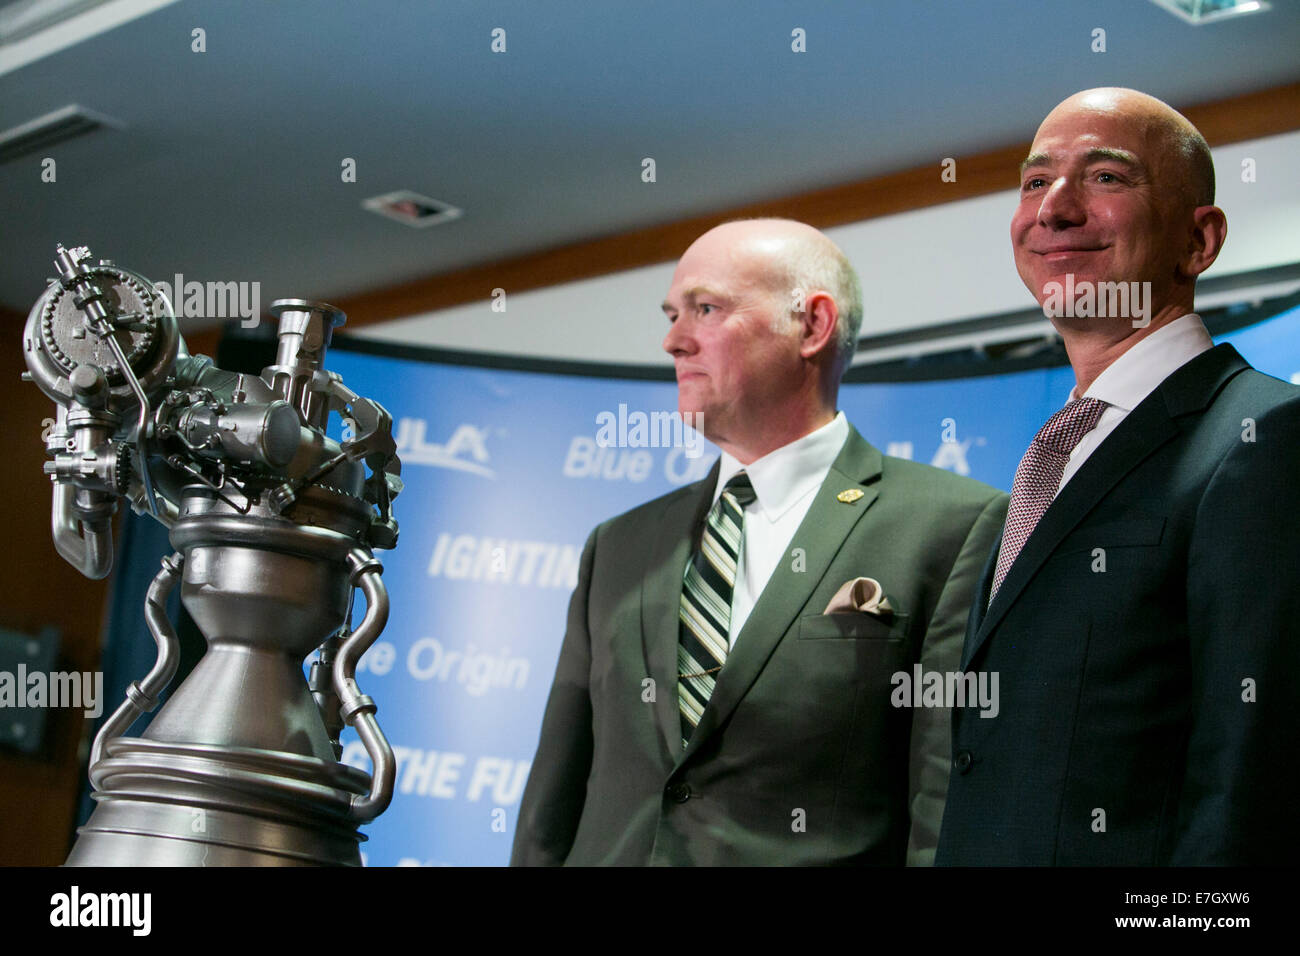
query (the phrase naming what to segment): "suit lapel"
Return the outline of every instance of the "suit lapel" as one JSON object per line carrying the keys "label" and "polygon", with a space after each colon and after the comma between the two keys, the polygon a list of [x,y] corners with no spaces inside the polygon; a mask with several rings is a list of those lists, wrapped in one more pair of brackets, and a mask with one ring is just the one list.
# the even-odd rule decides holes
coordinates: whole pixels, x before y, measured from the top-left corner
{"label": "suit lapel", "polygon": [[[760,595],[718,677],[712,697],[692,737],[690,751],[698,750],[704,740],[728,719],[816,589],[847,537],[878,496],[877,481],[881,472],[883,457],[850,426],[850,434],[789,545],[805,550],[803,571],[793,570],[788,549]],[[836,495],[850,488],[862,492],[862,496],[849,504],[838,500]]]}
{"label": "suit lapel", "polygon": [[996,564],[1001,545],[1002,535],[999,535],[977,581],[975,598],[971,613],[968,618],[961,662],[963,671],[967,668],[977,645],[977,639],[988,609],[988,598],[996,568]]}
{"label": "suit lapel", "polygon": [[654,705],[655,715],[673,761],[677,761],[682,753],[682,738],[677,686],[680,603],[684,573],[699,530],[710,507],[721,460],[715,462],[707,477],[695,486],[694,492],[681,495],[670,502],[662,514],[653,542],[648,564],[649,570],[642,581],[641,607],[643,643],[646,671],[654,680],[657,688]]}
{"label": "suit lapel", "polygon": [[[1064,538],[1137,465],[1180,432],[1177,416],[1203,411],[1227,380],[1248,366],[1231,345],[1220,345],[1187,363],[1172,374],[1146,398],[1118,426],[1090,456],[1049,507],[1016,558],[972,640],[968,637],[962,665],[968,666],[990,634]],[[987,600],[987,586],[982,586],[981,602]]]}

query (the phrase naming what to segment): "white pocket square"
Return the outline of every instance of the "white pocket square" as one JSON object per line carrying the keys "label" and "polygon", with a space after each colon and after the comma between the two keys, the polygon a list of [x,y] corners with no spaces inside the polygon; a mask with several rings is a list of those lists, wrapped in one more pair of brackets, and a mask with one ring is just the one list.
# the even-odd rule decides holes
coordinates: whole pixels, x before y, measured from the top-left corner
{"label": "white pocket square", "polygon": [[858,577],[844,583],[827,605],[824,614],[858,612],[871,614],[878,617],[887,618],[893,616],[894,610],[878,581],[868,577]]}

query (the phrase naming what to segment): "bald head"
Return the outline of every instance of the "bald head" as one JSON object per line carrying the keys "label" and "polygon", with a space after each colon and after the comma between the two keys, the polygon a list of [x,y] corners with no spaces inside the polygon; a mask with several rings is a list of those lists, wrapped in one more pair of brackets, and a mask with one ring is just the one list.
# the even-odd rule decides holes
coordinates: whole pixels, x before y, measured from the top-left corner
{"label": "bald head", "polygon": [[[1207,143],[1186,118],[1156,98],[1127,88],[1100,88],[1074,94],[1055,107],[1042,122],[1021,171],[1020,199],[1011,220],[1011,234],[1018,272],[1063,337],[1079,384],[1084,387],[1110,362],[1142,338],[1193,310],[1196,279],[1214,264],[1226,236],[1226,216],[1213,204],[1214,172]],[[1105,309],[1089,306],[1087,294],[1121,287],[1141,297],[1109,301]],[[1076,290],[1068,308],[1059,308],[1065,288]]]}
{"label": "bald head", "polygon": [[807,434],[834,418],[839,380],[852,355],[861,318],[861,295],[857,277],[836,244],[808,225],[784,219],[757,219],[724,223],[692,242],[677,264],[663,308],[670,325],[662,346],[673,357],[677,374],[679,411],[700,416],[705,436],[745,464]]}
{"label": "bald head", "polygon": [[708,248],[729,256],[736,267],[745,271],[753,282],[769,290],[781,315],[792,315],[798,302],[819,291],[830,295],[838,310],[837,345],[840,360],[846,368],[854,353],[863,313],[862,295],[858,276],[839,247],[822,232],[802,222],[779,218],[758,218],[727,222],[708,231],[693,243],[691,249]]}
{"label": "bald head", "polygon": [[1179,190],[1185,202],[1192,207],[1213,205],[1215,197],[1215,177],[1211,152],[1205,139],[1190,121],[1163,101],[1142,92],[1126,88],[1107,87],[1081,91],[1067,98],[1051,111],[1040,126],[1040,132],[1054,122],[1082,112],[1124,118],[1139,128],[1149,143],[1150,155],[1160,157],[1170,186]]}

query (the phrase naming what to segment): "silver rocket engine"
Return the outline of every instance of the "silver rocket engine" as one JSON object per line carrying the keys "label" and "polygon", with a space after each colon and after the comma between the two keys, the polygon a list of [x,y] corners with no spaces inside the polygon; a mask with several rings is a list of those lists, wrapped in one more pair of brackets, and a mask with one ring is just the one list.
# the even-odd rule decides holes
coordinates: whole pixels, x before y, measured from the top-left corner
{"label": "silver rocket engine", "polygon": [[[355,683],[356,664],[387,623],[388,599],[372,549],[393,548],[398,534],[390,503],[402,487],[389,414],[382,406],[351,391],[323,365],[333,331],[345,317],[330,305],[293,299],[275,301],[269,309],[279,320],[277,357],[258,377],[223,371],[185,348],[171,304],[146,278],[78,249],[57,247],[56,276],[29,316],[23,337],[28,378],[56,403],[56,422],[47,432],[45,471],[53,482],[52,533],[57,552],[89,578],[107,577],[113,561],[111,521],[121,499],[165,524],[176,553],[165,559],[146,596],[146,618],[158,650],[156,663],[99,731],[91,750],[90,775],[97,806],[73,846],[68,865],[360,865],[358,826],[377,818],[392,800],[394,756],[375,719],[376,705]],[[207,640],[208,650],[139,737],[124,736],[137,717],[153,710],[176,673],[180,646],[164,611],[167,595],[179,583],[182,602]],[[353,725],[371,760],[373,776],[340,763],[339,732]],[[345,441],[336,442],[325,434],[331,412],[343,416]],[[365,599],[365,614],[353,630],[351,605],[358,589]],[[303,661],[315,648],[319,652],[304,680]]]}

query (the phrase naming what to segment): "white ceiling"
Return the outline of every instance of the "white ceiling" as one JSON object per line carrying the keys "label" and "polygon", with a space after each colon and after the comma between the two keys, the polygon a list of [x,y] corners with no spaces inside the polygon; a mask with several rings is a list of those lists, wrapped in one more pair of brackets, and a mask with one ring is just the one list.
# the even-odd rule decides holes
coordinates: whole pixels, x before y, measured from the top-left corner
{"label": "white ceiling", "polygon": [[[1040,117],[1066,94],[1091,85],[1130,85],[1184,106],[1300,80],[1300,10],[1280,1],[1268,13],[1197,28],[1139,0],[888,3],[684,0],[603,3],[525,0],[385,0],[381,2],[181,0],[0,74],[0,128],[9,128],[73,102],[123,123],[56,147],[57,183],[40,182],[40,155],[1,166],[0,304],[25,312],[43,290],[56,242],[81,245],[154,278],[260,281],[264,304],[277,297],[336,298],[454,269],[1029,140]],[[362,199],[406,187],[462,207],[464,216],[447,225],[417,231],[362,210]],[[491,53],[491,30],[506,29],[507,52]],[[791,30],[806,30],[807,53],[791,52]],[[340,163],[356,159],[357,183],[341,182]],[[1106,29],[1106,53],[1091,53],[1092,30]],[[640,179],[645,156],[656,161],[657,183]],[[191,52],[192,29],[206,32],[206,53]]]}

